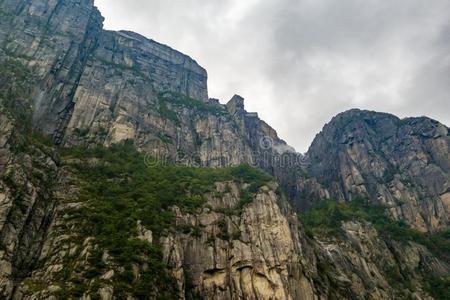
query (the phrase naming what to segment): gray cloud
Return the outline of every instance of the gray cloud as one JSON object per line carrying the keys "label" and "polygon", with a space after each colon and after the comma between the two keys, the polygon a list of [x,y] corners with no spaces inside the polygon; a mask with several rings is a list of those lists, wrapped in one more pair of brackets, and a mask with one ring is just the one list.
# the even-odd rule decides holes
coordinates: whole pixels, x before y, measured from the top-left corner
{"label": "gray cloud", "polygon": [[402,117],[426,115],[437,119],[445,124],[450,125],[450,0],[392,0],[388,1],[370,0],[193,0],[127,0],[95,0],[106,19],[105,24],[108,29],[129,29],[169,45],[191,56],[208,70],[210,96],[218,98],[224,103],[236,92],[246,98],[247,110],[258,111],[261,117],[275,128],[284,139],[300,151],[306,151],[314,136],[332,116],[344,110],[355,107],[390,112]]}

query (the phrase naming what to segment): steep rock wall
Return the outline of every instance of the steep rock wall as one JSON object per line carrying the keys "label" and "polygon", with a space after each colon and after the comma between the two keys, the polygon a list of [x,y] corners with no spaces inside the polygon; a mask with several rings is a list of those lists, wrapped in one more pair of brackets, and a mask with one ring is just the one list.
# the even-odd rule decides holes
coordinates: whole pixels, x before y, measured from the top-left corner
{"label": "steep rock wall", "polygon": [[[114,65],[140,74],[146,82],[158,91],[169,91],[178,92],[203,101],[207,100],[207,72],[190,58],[166,46],[130,32],[114,32],[101,30],[103,19],[92,0],[77,1],[73,0],[50,1],[46,0],[20,1],[7,1],[0,2],[0,8],[2,12],[0,36],[0,47],[12,56],[19,57],[31,67],[40,79],[40,84],[36,87],[34,100],[34,122],[36,127],[53,136],[57,142],[62,142],[77,102],[76,96],[84,91],[80,85],[82,81],[88,81],[96,62],[108,66]],[[116,81],[107,80],[109,84],[119,86],[129,79],[116,79]],[[101,76],[106,80],[109,75],[107,71]],[[103,90],[104,86],[100,85],[95,88]]]}
{"label": "steep rock wall", "polygon": [[403,220],[422,231],[432,231],[448,226],[450,212],[448,203],[450,183],[450,134],[447,127],[434,120],[427,118],[410,118],[401,120],[393,115],[359,110],[351,110],[335,117],[316,137],[307,154],[310,162],[307,174],[314,179],[300,182],[300,186],[312,200],[315,195],[324,195],[340,200],[350,200],[360,197],[370,198],[373,203],[386,205],[394,218]]}

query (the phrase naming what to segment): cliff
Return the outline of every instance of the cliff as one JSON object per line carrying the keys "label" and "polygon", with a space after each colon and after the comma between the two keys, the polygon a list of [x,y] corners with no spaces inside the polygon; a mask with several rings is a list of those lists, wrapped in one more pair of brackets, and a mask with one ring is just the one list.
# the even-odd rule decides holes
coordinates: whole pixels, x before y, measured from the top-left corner
{"label": "cliff", "polygon": [[[81,1],[2,1],[0,8],[2,12],[0,44],[4,51],[24,60],[32,68],[40,80],[34,92],[34,125],[44,132],[52,135],[57,142],[63,141],[67,131],[82,126],[92,126],[92,117],[104,114],[105,110],[120,111],[121,99],[127,99],[129,103],[134,100],[145,107],[152,104],[152,99],[157,91],[169,91],[181,93],[203,101],[207,101],[207,73],[194,60],[172,49],[134,33],[103,31],[102,26],[103,19],[91,0]],[[85,117],[80,121],[80,115],[90,112]],[[109,116],[111,123],[118,118]]]}
{"label": "cliff", "polygon": [[422,231],[432,231],[448,226],[449,220],[450,154],[450,134],[447,127],[434,120],[425,117],[401,119],[389,114],[355,110],[350,110],[337,116],[327,124],[314,140],[307,154],[310,160],[308,173],[324,187],[328,196],[340,200],[350,200],[360,197],[369,198],[371,202],[385,205],[393,218],[405,220],[409,224]]}
{"label": "cliff", "polygon": [[389,114],[352,110],[338,115],[319,133],[305,156],[301,155],[279,138],[275,130],[253,113],[245,111],[244,98],[236,95],[225,105],[207,97],[207,72],[188,56],[132,32],[102,30],[103,19],[91,0],[2,0],[0,8],[0,296],[7,299],[324,299],[448,299],[449,247],[448,243],[450,144],[448,127],[426,117],[401,120]]}

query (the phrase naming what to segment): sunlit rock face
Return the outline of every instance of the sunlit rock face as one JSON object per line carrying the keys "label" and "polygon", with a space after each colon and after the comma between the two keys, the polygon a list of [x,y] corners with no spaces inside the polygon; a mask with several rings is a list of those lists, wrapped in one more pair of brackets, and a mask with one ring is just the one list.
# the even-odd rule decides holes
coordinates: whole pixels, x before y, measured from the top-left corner
{"label": "sunlit rock face", "polygon": [[[232,183],[218,183],[217,191],[224,193],[223,198],[209,197],[207,208],[197,214],[184,214],[175,209],[178,224],[196,226],[202,229],[195,239],[188,235],[174,234],[163,238],[162,244],[167,262],[174,273],[181,291],[180,298],[185,294],[185,273],[191,274],[193,280],[191,284],[196,288],[208,299],[315,299],[315,291],[308,272],[312,272],[305,265],[309,253],[303,249],[307,241],[299,233],[301,228],[292,211],[284,208],[277,203],[281,201],[275,192],[276,185],[266,186],[255,197],[252,203],[233,215],[225,215],[219,211],[226,209],[235,211],[239,203],[240,186]],[[225,186],[230,191],[225,193]]]}

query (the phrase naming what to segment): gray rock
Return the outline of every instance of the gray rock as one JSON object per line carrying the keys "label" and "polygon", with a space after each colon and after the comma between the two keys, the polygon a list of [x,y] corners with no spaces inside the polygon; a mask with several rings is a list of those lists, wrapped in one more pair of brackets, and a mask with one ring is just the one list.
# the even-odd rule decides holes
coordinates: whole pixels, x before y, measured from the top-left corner
{"label": "gray rock", "polygon": [[320,187],[301,181],[298,187],[317,199],[326,196],[339,200],[349,201],[361,197],[368,198],[374,203],[387,206],[393,218],[405,220],[409,224],[421,231],[433,231],[448,226],[450,212],[448,205],[450,178],[450,138],[447,127],[429,118],[410,118],[401,120],[393,115],[359,110],[351,110],[337,116],[317,135],[307,154],[310,160],[308,175],[319,183]]}

